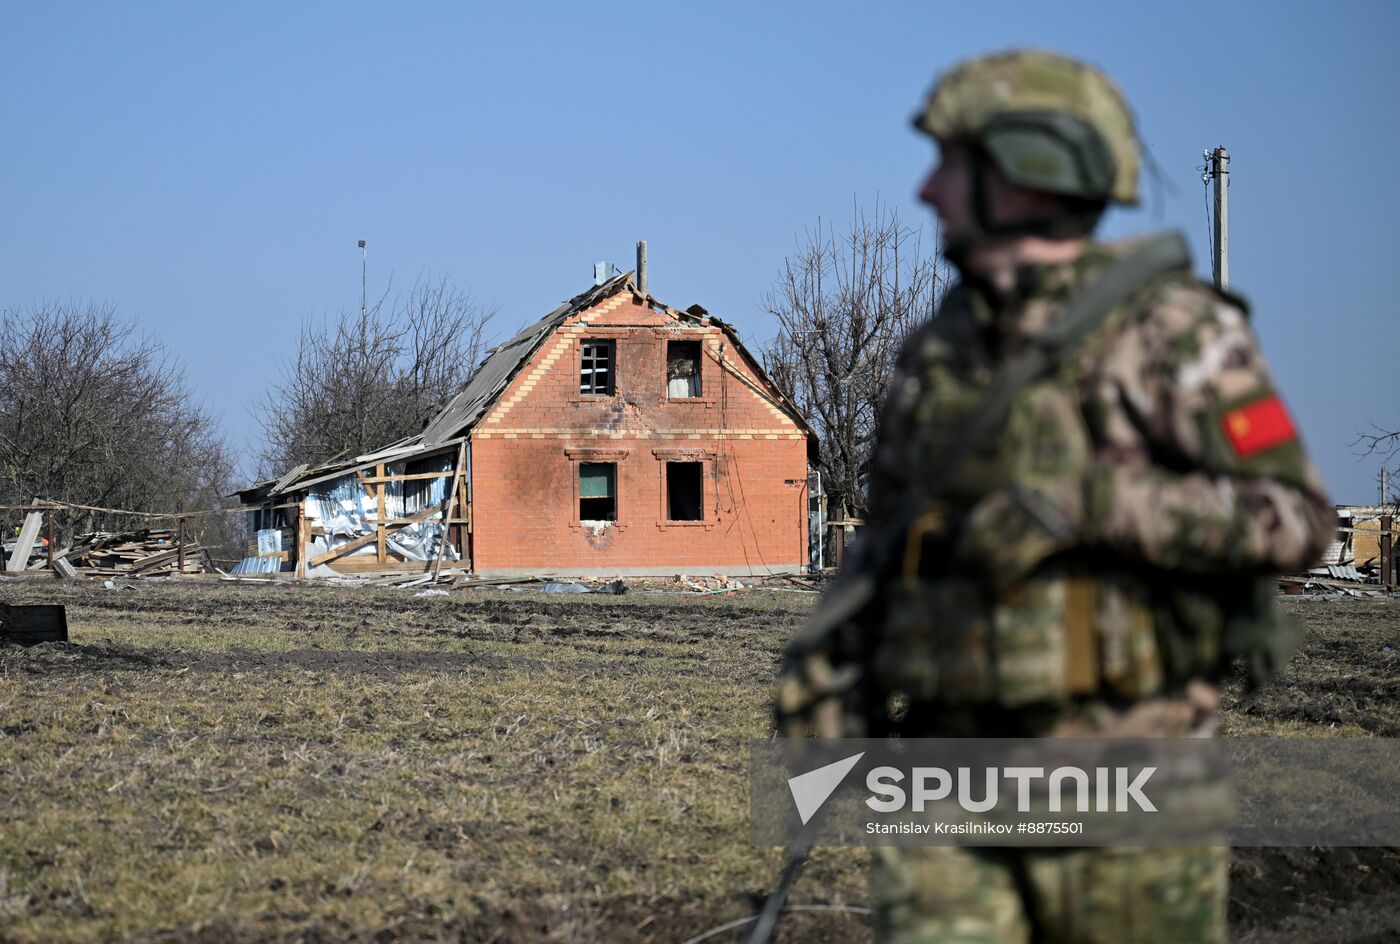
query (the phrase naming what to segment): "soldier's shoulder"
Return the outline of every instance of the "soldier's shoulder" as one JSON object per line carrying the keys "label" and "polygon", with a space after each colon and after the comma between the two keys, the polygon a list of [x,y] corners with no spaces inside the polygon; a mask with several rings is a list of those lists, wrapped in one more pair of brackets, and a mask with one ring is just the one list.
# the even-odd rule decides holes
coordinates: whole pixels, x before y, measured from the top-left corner
{"label": "soldier's shoulder", "polygon": [[[1224,335],[1249,337],[1249,303],[1241,296],[1220,290],[1196,277],[1189,268],[1184,267],[1157,278],[1136,300],[1125,327],[1129,334],[1150,337],[1166,345],[1166,349],[1189,353],[1197,346],[1191,341]],[[1143,244],[1145,237],[1098,245],[1097,249],[1112,257],[1122,257]]]}

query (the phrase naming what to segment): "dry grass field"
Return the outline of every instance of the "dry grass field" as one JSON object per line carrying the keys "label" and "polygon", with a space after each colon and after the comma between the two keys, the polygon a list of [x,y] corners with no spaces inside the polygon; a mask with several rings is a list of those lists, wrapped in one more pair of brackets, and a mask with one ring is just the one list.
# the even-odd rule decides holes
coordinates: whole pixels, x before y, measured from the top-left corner
{"label": "dry grass field", "polygon": [[[780,851],[749,846],[746,827],[747,739],[769,731],[768,695],[782,641],[799,625],[813,597],[753,591],[731,597],[569,596],[476,590],[423,599],[402,591],[208,583],[148,584],[133,592],[25,581],[0,584],[5,602],[66,602],[72,643],[0,651],[0,941],[449,941],[676,942],[751,912],[780,865]],[[1286,676],[1257,696],[1230,699],[1226,723],[1230,734],[1400,736],[1400,603],[1349,600],[1292,602],[1312,633]],[[1231,911],[1238,938],[1252,943],[1400,940],[1400,858],[1391,850],[1295,850],[1243,851],[1235,860]],[[866,897],[861,852],[823,849],[796,885],[794,903],[863,906]],[[825,911],[784,920],[785,941],[869,941],[862,918]]]}

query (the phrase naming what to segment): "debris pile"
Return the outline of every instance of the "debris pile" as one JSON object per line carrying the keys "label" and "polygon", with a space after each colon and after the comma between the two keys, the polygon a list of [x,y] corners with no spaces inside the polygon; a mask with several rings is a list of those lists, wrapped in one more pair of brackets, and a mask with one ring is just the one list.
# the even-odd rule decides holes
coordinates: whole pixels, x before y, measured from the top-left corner
{"label": "debris pile", "polygon": [[[169,529],[119,532],[95,532],[77,537],[70,549],[61,558],[72,566],[77,575],[97,577],[125,577],[170,575],[179,572],[180,550],[176,533]],[[183,547],[184,574],[201,574],[214,570],[204,546],[187,538]]]}
{"label": "debris pile", "polygon": [[675,589],[681,592],[696,594],[714,594],[727,593],[744,590],[746,586],[738,580],[721,575],[710,577],[702,576],[698,577],[682,574],[674,576]]}

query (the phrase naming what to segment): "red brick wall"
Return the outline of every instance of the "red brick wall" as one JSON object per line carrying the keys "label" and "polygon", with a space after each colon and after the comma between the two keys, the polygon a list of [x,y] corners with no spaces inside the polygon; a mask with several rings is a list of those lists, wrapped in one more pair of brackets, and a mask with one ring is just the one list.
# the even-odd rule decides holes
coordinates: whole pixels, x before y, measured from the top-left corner
{"label": "red brick wall", "polygon": [[[535,354],[472,433],[474,569],[479,573],[544,572],[595,574],[658,573],[756,573],[792,571],[806,564],[806,442],[798,426],[751,387],[764,387],[718,327],[694,325],[640,306],[625,291],[566,322]],[[577,490],[578,463],[588,461],[617,462],[618,522],[598,530],[580,525]],[[665,519],[663,464],[667,459],[703,462],[704,521],[668,524]],[[666,397],[665,364],[667,340],[702,340],[702,396],[692,401]],[[616,352],[614,396],[586,397],[579,395],[579,342],[588,338],[613,338]]]}

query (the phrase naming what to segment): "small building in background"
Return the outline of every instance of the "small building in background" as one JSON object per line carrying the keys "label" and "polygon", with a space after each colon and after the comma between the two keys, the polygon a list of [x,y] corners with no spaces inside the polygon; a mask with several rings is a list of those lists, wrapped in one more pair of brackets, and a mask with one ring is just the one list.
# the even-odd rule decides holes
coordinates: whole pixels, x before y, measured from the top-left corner
{"label": "small building in background", "polygon": [[1394,520],[1400,517],[1400,511],[1394,505],[1354,506],[1337,506],[1338,530],[1334,540],[1325,553],[1322,563],[1326,565],[1351,565],[1360,570],[1377,567],[1381,559],[1382,547],[1382,517],[1389,516]]}

